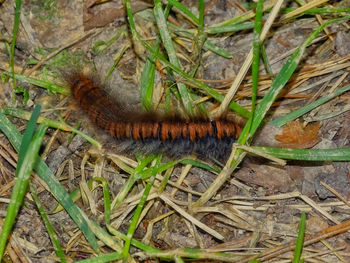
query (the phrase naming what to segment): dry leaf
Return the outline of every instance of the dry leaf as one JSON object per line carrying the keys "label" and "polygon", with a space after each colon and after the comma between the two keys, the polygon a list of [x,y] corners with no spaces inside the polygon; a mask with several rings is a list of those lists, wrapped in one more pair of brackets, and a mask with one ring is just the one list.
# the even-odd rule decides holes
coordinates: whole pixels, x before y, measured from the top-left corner
{"label": "dry leaf", "polygon": [[[109,1],[103,0],[86,0],[84,5],[83,20],[85,30],[89,30],[98,27],[103,27],[112,22],[116,20],[120,20],[120,23],[124,23],[126,13],[125,12],[125,7],[121,5],[121,6],[116,5]],[[150,7],[152,7],[152,5],[143,1],[137,0],[133,0],[131,3],[131,7],[132,13],[135,13],[141,11]]]}
{"label": "dry leaf", "polygon": [[280,142],[280,147],[287,148],[296,148],[301,149],[310,148],[317,144],[320,140],[318,133],[320,127],[320,123],[318,122],[309,125],[305,127],[303,127],[302,123],[298,121],[294,121],[287,123],[283,130],[281,135],[276,135],[274,138]]}
{"label": "dry leaf", "polygon": [[289,177],[285,169],[280,167],[276,167],[269,165],[249,163],[247,167],[243,167],[235,174],[235,178],[236,178],[245,183],[252,185],[261,186],[267,189],[265,194],[272,193],[283,192],[287,192],[294,187],[294,183],[292,181]]}

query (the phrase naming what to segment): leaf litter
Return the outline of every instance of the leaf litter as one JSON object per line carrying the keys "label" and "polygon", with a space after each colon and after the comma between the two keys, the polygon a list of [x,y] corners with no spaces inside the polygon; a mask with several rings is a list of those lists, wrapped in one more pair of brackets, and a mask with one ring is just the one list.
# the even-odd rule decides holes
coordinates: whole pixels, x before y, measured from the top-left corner
{"label": "leaf litter", "polygon": [[[345,262],[349,259],[349,246],[346,242],[349,216],[348,198],[349,170],[348,163],[290,162],[283,167],[256,156],[249,156],[215,196],[203,206],[192,208],[191,204],[209,187],[218,173],[188,164],[179,164],[158,175],[132,237],[171,255],[193,258],[195,253],[185,253],[184,248],[199,248],[199,260],[213,259],[217,261],[246,262],[259,253],[262,262],[280,262],[291,258],[301,211],[307,212],[308,245],[304,247],[303,257],[314,261]],[[29,72],[34,77],[43,78],[64,85],[54,72],[53,58],[49,59],[33,72],[23,63],[31,59],[44,60],[47,54],[63,47],[68,51],[69,60],[74,60],[78,51],[82,51],[88,63],[83,66],[97,71],[93,74],[104,77],[113,64],[121,47],[126,47],[121,59],[106,84],[113,96],[119,96],[131,107],[140,108],[140,80],[147,52],[136,40],[131,46],[126,20],[107,9],[108,5],[123,6],[119,0],[113,3],[85,1],[85,7],[94,8],[93,12],[83,8],[82,2],[53,1],[57,8],[58,16],[44,20],[37,15],[32,15],[32,2],[23,3],[22,20],[16,53],[16,69],[18,73]],[[97,150],[78,136],[67,139],[72,134],[51,128],[48,132],[44,158],[65,188],[70,192],[77,189],[77,205],[83,209],[89,217],[102,227],[106,227],[106,205],[101,185],[88,181],[92,178],[101,177],[107,181],[112,201],[120,193],[138,164],[132,156],[122,156],[115,153],[116,147],[104,133],[94,128],[81,112],[72,109],[71,100],[59,94],[48,94],[56,99],[47,102],[43,115],[54,120],[61,118],[72,126],[81,124],[83,131],[103,144],[103,150]],[[348,20],[343,23],[330,26],[328,35],[321,34],[308,49],[301,64],[274,105],[268,120],[280,117],[332,91],[340,76],[344,76],[339,86],[349,83],[349,49],[343,48],[349,45]],[[266,124],[259,133],[272,134],[269,139],[259,135],[256,143],[264,146],[281,144],[290,148],[340,148],[349,146],[349,112],[345,111],[321,120],[312,125],[316,115],[343,109],[348,103],[350,97],[346,93],[281,129]],[[227,59],[206,49],[199,53],[201,62],[194,76],[225,96],[249,51],[252,40],[252,30],[243,30],[236,33],[210,35],[208,40],[231,54],[232,58]],[[276,24],[265,42],[267,55],[272,68],[270,75],[261,67],[258,102],[293,50],[301,44],[320,23],[313,17],[300,17],[286,23]],[[17,222],[8,252],[12,260],[26,257],[35,262],[53,262],[55,258],[45,227],[40,221],[33,202],[28,197]],[[67,258],[72,261],[94,257],[95,253],[66,212],[62,211],[49,215]],[[144,181],[138,179],[119,205],[111,211],[110,226],[124,234],[128,232],[130,223],[144,187]],[[5,212],[14,176],[13,160],[16,155],[5,137],[1,136],[1,214]],[[206,27],[216,25],[246,11],[246,7],[234,1],[210,1],[206,6],[204,18]],[[152,8],[141,0],[142,8],[133,9],[137,29],[145,40],[154,41],[156,37]],[[189,73],[198,57],[190,57],[194,51],[193,40],[178,35],[172,32],[178,57],[184,70]],[[159,64],[155,74],[155,87],[153,95],[160,111],[165,111],[168,83],[175,80]],[[0,7],[2,32],[9,38],[12,31],[14,1],[6,1]],[[48,212],[58,206],[47,185],[34,175],[33,184],[37,185],[39,195]],[[251,79],[248,71],[234,100],[248,107],[250,100]],[[193,32],[193,22],[178,9],[174,8],[169,17],[169,22]],[[166,256],[150,251],[132,247],[130,253],[137,261]],[[41,89],[25,83],[17,83],[30,90],[30,102],[35,103],[47,94]],[[11,91],[9,83],[2,83],[2,105],[11,106]],[[8,70],[7,50],[1,49],[1,70]],[[189,10],[198,15],[198,7],[191,1],[181,1]],[[212,252],[232,252],[231,259],[216,257]],[[26,122],[17,118],[10,118],[21,130]],[[103,244],[104,253],[112,253],[111,245]],[[346,1],[336,1],[334,7],[346,7]],[[208,108],[215,108],[212,100],[208,99]],[[64,57],[55,63],[67,63]],[[31,111],[31,104],[27,104],[24,109]],[[94,14],[86,21],[87,12]],[[180,106],[172,99],[173,108]],[[22,249],[13,249],[16,243]],[[44,48],[47,53],[37,52]],[[108,42],[119,34],[115,41]],[[18,102],[16,107],[23,108]]]}

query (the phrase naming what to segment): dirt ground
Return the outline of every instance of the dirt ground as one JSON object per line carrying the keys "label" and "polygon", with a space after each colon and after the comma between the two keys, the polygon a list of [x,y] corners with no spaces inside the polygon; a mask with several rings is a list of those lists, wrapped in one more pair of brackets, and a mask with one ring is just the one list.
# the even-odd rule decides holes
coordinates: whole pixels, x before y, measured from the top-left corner
{"label": "dirt ground", "polygon": [[[321,231],[350,219],[350,200],[349,162],[328,162],[288,161],[286,165],[277,164],[262,157],[248,154],[238,168],[207,203],[193,211],[191,205],[213,183],[219,172],[189,164],[178,164],[161,175],[170,179],[163,193],[153,192],[153,198],[147,202],[133,238],[163,251],[188,248],[198,248],[206,252],[231,252],[241,259],[232,258],[232,262],[245,262],[244,258],[296,241],[301,213],[307,212],[306,235],[314,236]],[[74,67],[87,72],[100,80],[104,79],[117,59],[121,57],[105,84],[108,93],[125,103],[124,108],[143,110],[140,95],[141,76],[148,54],[147,50],[131,36],[126,20],[122,0],[104,1],[31,0],[23,2],[15,53],[15,70],[19,74],[45,80],[67,88],[67,84],[61,74],[62,67],[69,71]],[[350,82],[350,41],[349,20],[328,26],[306,50],[300,65],[266,117],[266,123],[251,144],[257,146],[328,149],[349,147],[350,112],[348,93],[342,94],[299,118],[295,123],[279,128],[267,122],[304,106],[327,94],[337,85],[343,86]],[[44,141],[41,157],[69,193],[82,187],[81,182],[97,176],[106,180],[113,201],[131,175],[123,168],[123,164],[135,168],[135,155],[128,153],[119,154],[117,145],[105,132],[98,129],[76,105],[71,96],[51,92],[25,82],[17,81],[17,86],[29,90],[29,98],[23,106],[23,94],[17,93],[13,104],[12,81],[0,83],[0,105],[33,111],[33,105],[40,103],[44,107],[40,116],[55,120],[62,119],[71,126],[76,127],[103,145],[100,150],[81,136],[50,127]],[[185,72],[190,72],[200,60],[195,77],[221,94],[226,94],[252,46],[253,34],[251,28],[232,33],[208,34],[208,40],[230,53],[230,59],[204,49],[197,55],[192,41],[174,34],[176,53]],[[58,260],[46,228],[29,193],[17,218],[8,249],[7,262],[54,262]],[[306,15],[284,22],[277,22],[272,26],[264,43],[273,74],[268,74],[261,65],[258,102],[266,92],[274,78],[291,54],[328,16],[318,19],[313,15]],[[37,175],[33,175],[31,182],[37,187],[40,199],[48,213],[68,262],[95,257],[95,252],[66,211],[50,213],[57,206],[57,202],[46,186]],[[339,234],[310,243],[303,250],[304,262],[350,262],[349,232],[344,231]],[[0,216],[4,218],[14,182],[17,154],[6,137],[0,132]],[[245,12],[248,7],[244,1],[228,0],[205,0],[204,26],[213,26]],[[123,202],[111,215],[111,225],[116,230],[126,234],[145,183],[138,179]],[[152,1],[131,1],[137,29],[143,40],[155,43],[157,31],[152,14]],[[101,187],[75,202],[89,217],[104,228],[104,195]],[[166,88],[174,83],[174,76],[159,62],[156,67],[153,100],[157,110],[164,111]],[[11,43],[15,0],[5,0],[0,2],[0,28],[2,43]],[[249,110],[251,99],[251,74],[249,70],[233,100]],[[170,22],[191,32],[195,32],[195,27],[179,10],[173,9],[168,17]],[[158,258],[131,245],[130,253],[135,261],[160,262]],[[259,258],[263,262],[291,262],[293,248],[269,258]],[[9,54],[5,44],[0,44],[0,72],[9,70]],[[198,16],[197,1],[183,0],[182,4]],[[20,131],[24,131],[26,120],[8,116]],[[329,1],[327,5],[338,8],[350,6],[350,1]],[[244,125],[246,119],[230,110],[228,115]],[[218,106],[218,102],[208,97],[205,106],[210,110]],[[200,160],[212,167],[222,170],[222,165],[209,160]],[[102,254],[114,252],[111,248],[101,242]],[[283,7],[297,7],[293,1],[284,1]],[[208,95],[194,89],[198,100]],[[162,180],[156,180],[154,188],[159,189]],[[165,155],[164,162],[172,159]],[[173,95],[173,107],[177,103]]]}

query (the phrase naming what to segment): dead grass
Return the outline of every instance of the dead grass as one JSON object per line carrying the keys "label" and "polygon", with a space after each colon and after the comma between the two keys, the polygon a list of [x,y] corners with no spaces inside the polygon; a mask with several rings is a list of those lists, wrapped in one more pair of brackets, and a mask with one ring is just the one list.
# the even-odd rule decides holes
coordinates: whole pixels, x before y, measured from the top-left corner
{"label": "dead grass", "polygon": [[[199,161],[194,157],[186,163],[164,157],[158,165],[156,159],[147,163],[144,157],[117,154],[117,145],[102,132],[92,127],[68,96],[48,93],[33,85],[17,82],[18,86],[29,89],[30,98],[26,105],[21,105],[21,95],[16,95],[16,104],[12,104],[11,82],[1,83],[0,105],[31,111],[33,104],[44,104],[41,116],[51,120],[63,119],[69,126],[49,129],[41,156],[68,192],[77,191],[73,199],[92,221],[107,232],[90,225],[99,240],[102,254],[117,252],[130,254],[129,262],[141,261],[156,262],[162,259],[179,261],[189,258],[196,259],[200,262],[212,261],[247,262],[257,257],[260,262],[292,262],[301,211],[307,213],[307,223],[303,254],[304,262],[349,262],[350,248],[348,240],[350,184],[348,179],[350,166],[348,162],[286,162],[247,148],[251,154],[239,156],[243,161],[238,169],[231,167],[231,160],[223,167],[209,160],[200,160],[208,166],[199,167]],[[15,58],[15,71],[22,75],[43,79],[64,86],[64,82],[57,74],[57,67],[86,67],[103,80],[117,59],[118,64],[106,82],[112,96],[118,96],[131,107],[141,108],[140,83],[148,52],[138,40],[132,37],[122,12],[121,1],[108,1],[95,5],[86,0],[84,9],[80,2],[56,1],[58,15],[41,21],[40,14],[32,15],[33,2],[24,2]],[[153,107],[160,111],[166,111],[167,91],[173,92],[176,84],[180,83],[193,93],[195,104],[204,104],[212,116],[223,114],[232,100],[250,110],[252,80],[250,75],[252,30],[209,35],[208,39],[233,57],[225,58],[205,49],[196,50],[199,41],[194,35],[189,37],[176,31],[174,26],[170,26],[177,58],[183,70],[188,73],[198,65],[195,78],[226,97],[220,104],[192,83],[178,75],[169,74],[164,65],[157,61],[152,98]],[[349,51],[349,20],[331,26],[308,47],[301,63],[269,112],[266,122],[284,115],[308,104],[349,83],[350,56]],[[258,102],[263,97],[288,57],[331,13],[296,17],[313,7],[348,7],[345,1],[313,1],[308,5],[282,16],[278,13],[272,18],[265,34],[265,46],[272,72],[267,73],[262,64],[259,77]],[[51,242],[30,195],[28,193],[7,247],[6,260],[16,262],[50,262],[57,261]],[[34,173],[32,180],[52,222],[68,262],[95,257],[96,253],[67,213],[57,204],[48,185]],[[301,117],[303,124],[321,120],[319,148],[349,148],[349,94],[343,94]],[[4,217],[14,181],[17,155],[4,135],[0,133],[0,215]],[[235,1],[213,1],[206,4],[204,25],[213,26],[245,12],[245,7]],[[132,4],[137,31],[143,40],[155,44],[157,29],[152,18],[152,6],[135,0]],[[5,44],[12,31],[14,1],[5,1],[0,7],[1,30]],[[282,133],[282,129],[265,125],[252,145],[277,146],[274,135]],[[186,28],[186,32],[196,34],[196,23],[177,9],[173,9],[168,20],[176,26]],[[147,171],[168,165],[158,173],[138,217],[134,216],[149,178]],[[102,144],[102,150],[71,132],[71,126],[82,131]],[[7,71],[9,67],[6,46],[0,49],[0,69]],[[19,130],[23,130],[26,117],[10,118]],[[110,218],[106,217],[106,196],[104,190],[110,195]],[[192,11],[197,13],[198,7],[190,1],[182,1]],[[127,234],[135,219],[132,241],[120,233]],[[170,104],[172,109],[179,105],[173,94]],[[38,60],[32,67],[25,64],[32,59]],[[214,189],[207,198],[202,196],[208,189]],[[317,179],[328,174],[327,182]],[[122,250],[131,241],[131,249]],[[77,55],[82,50],[84,59]]]}

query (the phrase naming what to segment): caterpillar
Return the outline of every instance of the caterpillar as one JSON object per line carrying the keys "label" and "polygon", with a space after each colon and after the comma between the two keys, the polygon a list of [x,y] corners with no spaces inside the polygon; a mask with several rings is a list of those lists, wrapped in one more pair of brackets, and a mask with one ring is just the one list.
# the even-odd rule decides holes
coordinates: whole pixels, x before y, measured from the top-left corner
{"label": "caterpillar", "polygon": [[92,79],[81,73],[71,75],[68,79],[73,97],[82,110],[86,111],[92,122],[105,131],[118,142],[124,142],[124,150],[128,150],[133,152],[138,151],[146,153],[165,153],[170,156],[179,157],[179,156],[193,153],[201,157],[213,158],[222,160],[228,156],[233,143],[237,138],[242,128],[235,122],[222,119],[217,119],[211,120],[204,118],[200,118],[192,120],[186,120],[176,117],[166,117],[153,114],[130,112],[126,112],[117,101],[112,100],[110,95]]}

